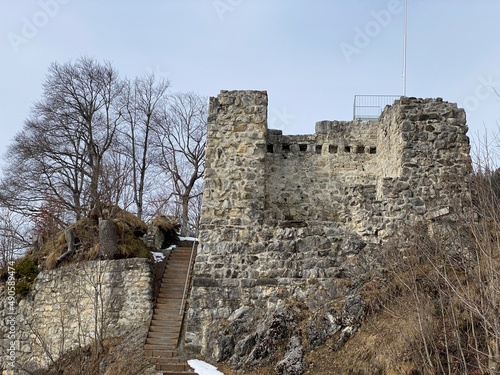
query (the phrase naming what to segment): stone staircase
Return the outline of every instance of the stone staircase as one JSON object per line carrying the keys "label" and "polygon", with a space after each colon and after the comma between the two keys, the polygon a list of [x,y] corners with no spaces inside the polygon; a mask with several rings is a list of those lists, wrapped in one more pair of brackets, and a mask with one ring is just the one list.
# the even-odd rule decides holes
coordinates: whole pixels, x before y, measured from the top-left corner
{"label": "stone staircase", "polygon": [[172,250],[168,257],[159,294],[156,303],[144,347],[145,356],[151,359],[157,370],[162,371],[164,375],[182,375],[195,374],[179,351],[179,342],[182,330],[183,317],[180,313],[181,306],[187,273],[191,271],[189,262],[190,262],[192,247],[177,247]]}

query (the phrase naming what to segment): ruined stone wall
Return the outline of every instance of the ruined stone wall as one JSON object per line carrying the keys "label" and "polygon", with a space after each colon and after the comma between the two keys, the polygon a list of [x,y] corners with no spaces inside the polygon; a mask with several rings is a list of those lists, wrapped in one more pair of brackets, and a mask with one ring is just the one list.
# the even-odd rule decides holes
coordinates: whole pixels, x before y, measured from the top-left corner
{"label": "ruined stone wall", "polygon": [[348,186],[375,184],[377,173],[377,127],[365,121],[343,122],[324,121],[316,124],[316,131],[315,135],[294,136],[282,135],[281,132],[268,131],[268,149],[266,160],[266,201],[265,217],[269,219],[288,220],[315,220],[338,221],[347,214],[344,199]]}
{"label": "ruined stone wall", "polygon": [[[264,322],[287,306],[303,304],[310,313],[316,311],[333,299],[345,297],[357,301],[356,289],[377,265],[376,259],[382,245],[403,224],[428,219],[438,208],[460,206],[460,200],[470,198],[466,180],[471,171],[465,113],[454,104],[437,99],[402,98],[385,109],[378,121],[317,122],[315,135],[286,135],[266,127],[266,92],[224,91],[211,101],[207,142],[207,162],[198,254],[196,260],[188,317],[186,348],[216,360],[230,360],[234,367],[250,367],[263,359],[262,347],[269,339]],[[338,324],[339,329],[352,329]]]}
{"label": "ruined stone wall", "polygon": [[[148,327],[148,322],[152,314],[152,275],[148,259],[124,259],[116,260],[84,262],[53,270],[42,271],[35,280],[32,292],[16,306],[15,324],[16,332],[16,352],[18,364],[31,371],[49,364],[67,350],[88,345],[95,339],[96,335],[104,337],[117,337],[136,331],[145,335]],[[9,324],[6,319],[8,308],[6,299],[0,299],[1,342],[3,348],[8,348],[8,339],[3,337]],[[0,286],[0,292],[5,295],[2,285]]]}

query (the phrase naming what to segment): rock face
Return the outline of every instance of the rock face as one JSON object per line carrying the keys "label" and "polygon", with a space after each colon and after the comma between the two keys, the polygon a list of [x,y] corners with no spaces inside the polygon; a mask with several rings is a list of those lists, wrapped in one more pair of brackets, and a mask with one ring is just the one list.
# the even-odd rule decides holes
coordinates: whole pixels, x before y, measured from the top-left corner
{"label": "rock face", "polygon": [[[236,368],[248,368],[268,361],[276,364],[277,373],[300,373],[300,337],[305,338],[307,347],[319,346],[329,337],[336,337],[339,346],[356,330],[363,313],[364,303],[357,290],[371,271],[377,270],[377,258],[382,244],[396,232],[402,223],[432,220],[436,217],[432,212],[448,213],[470,197],[467,180],[471,170],[465,113],[454,104],[438,99],[402,98],[384,110],[378,121],[324,121],[316,123],[316,133],[311,135],[283,135],[280,131],[267,129],[267,93],[260,91],[222,91],[217,98],[211,98],[207,140],[205,179],[199,246],[187,321],[186,348],[216,361],[228,360]],[[342,301],[342,309],[324,308],[333,300]],[[298,332],[298,322],[307,319],[306,332]],[[284,348],[285,356],[279,353],[278,347]]]}
{"label": "rock face", "polygon": [[293,336],[289,341],[285,358],[278,362],[275,367],[276,372],[280,375],[299,375],[303,374],[305,369],[304,367],[303,358],[304,352],[299,337]]}
{"label": "rock face", "polygon": [[[43,271],[38,275],[31,293],[16,306],[15,315],[9,317],[15,319],[16,335],[16,350],[17,360],[26,370],[34,370],[48,365],[67,350],[88,345],[97,337],[117,337],[134,332],[145,337],[147,329],[146,322],[150,319],[152,312],[152,276],[149,262],[145,259],[129,259],[83,262],[48,271]],[[6,317],[10,313],[6,299],[0,299],[0,314],[2,330],[5,334],[7,321]],[[1,339],[5,348],[8,341],[6,336]],[[5,293],[0,286],[0,292]]]}

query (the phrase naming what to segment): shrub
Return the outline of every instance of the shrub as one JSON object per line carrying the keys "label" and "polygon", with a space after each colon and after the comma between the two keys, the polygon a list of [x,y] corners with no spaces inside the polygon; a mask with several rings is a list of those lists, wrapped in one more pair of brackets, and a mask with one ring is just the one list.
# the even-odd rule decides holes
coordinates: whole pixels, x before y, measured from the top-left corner
{"label": "shrub", "polygon": [[17,281],[15,287],[16,294],[21,297],[23,297],[27,295],[31,289],[33,282],[38,274],[39,270],[35,263],[33,258],[29,256],[25,256],[17,261],[14,267]]}

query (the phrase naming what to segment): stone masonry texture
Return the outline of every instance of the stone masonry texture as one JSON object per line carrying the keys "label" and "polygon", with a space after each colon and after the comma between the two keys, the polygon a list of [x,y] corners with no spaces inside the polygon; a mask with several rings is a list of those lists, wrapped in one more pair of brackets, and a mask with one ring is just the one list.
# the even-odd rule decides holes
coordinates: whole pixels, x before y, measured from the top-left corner
{"label": "stone masonry texture", "polygon": [[[31,371],[51,365],[51,359],[55,361],[66,351],[91,344],[96,337],[111,338],[136,332],[145,336],[152,313],[152,273],[148,259],[129,259],[81,262],[53,270],[42,271],[35,280],[33,289],[27,297],[21,300],[16,308],[16,350],[17,360],[22,367]],[[0,316],[2,324],[2,332],[5,333],[6,316],[8,307],[6,299],[1,299],[0,304]],[[8,341],[7,337],[2,337],[2,341]]]}
{"label": "stone masonry texture", "polygon": [[[285,135],[280,131],[267,128],[267,93],[263,91],[222,91],[217,97],[210,100],[207,139],[205,179],[200,231],[200,240],[187,319],[186,349],[216,361],[228,360],[236,368],[244,368],[263,363],[269,354],[264,348],[293,339],[297,305],[314,312],[330,300],[347,296],[344,316],[330,318],[332,326],[346,336],[351,330],[349,320],[358,319],[362,301],[351,291],[375,263],[379,248],[406,223],[423,221],[459,207],[461,201],[471,199],[467,181],[471,173],[470,149],[464,110],[441,99],[422,99],[403,97],[385,108],[378,121],[322,121],[317,123],[314,135]],[[280,335],[272,333],[279,315]]]}

